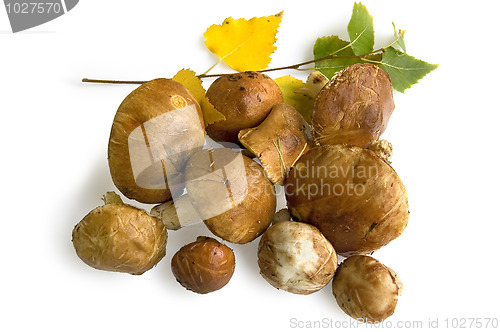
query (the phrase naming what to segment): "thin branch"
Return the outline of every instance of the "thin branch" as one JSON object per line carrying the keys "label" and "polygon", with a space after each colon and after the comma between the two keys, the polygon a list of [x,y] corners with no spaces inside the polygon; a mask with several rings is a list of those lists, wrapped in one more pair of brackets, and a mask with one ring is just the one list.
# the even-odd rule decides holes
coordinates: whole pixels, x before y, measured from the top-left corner
{"label": "thin branch", "polygon": [[149,81],[137,81],[117,80],[112,80],[94,79],[84,78],[83,77],[82,82],[87,83],[99,83],[118,84],[142,84],[147,82]]}
{"label": "thin branch", "polygon": [[[338,59],[357,58],[367,62],[380,63],[373,60],[366,59],[367,56],[381,52],[382,52],[387,48],[395,44],[399,39],[398,38],[387,46],[361,55],[349,55],[341,56],[335,55],[350,46],[349,44],[332,53],[320,58],[307,61],[292,65],[266,69],[258,71],[257,72],[263,73],[284,70],[301,70],[300,67],[310,64],[325,60],[334,59]],[[81,82],[88,83],[96,83],[119,84],[143,84],[149,81],[130,81],[94,79],[84,78]],[[219,61],[207,71],[205,73],[195,76],[200,79],[206,78],[219,77],[227,74],[205,74],[209,71],[221,61]]]}
{"label": "thin branch", "polygon": [[382,62],[381,61],[373,60],[365,58],[363,58],[360,60],[367,62],[375,64],[382,64]]}

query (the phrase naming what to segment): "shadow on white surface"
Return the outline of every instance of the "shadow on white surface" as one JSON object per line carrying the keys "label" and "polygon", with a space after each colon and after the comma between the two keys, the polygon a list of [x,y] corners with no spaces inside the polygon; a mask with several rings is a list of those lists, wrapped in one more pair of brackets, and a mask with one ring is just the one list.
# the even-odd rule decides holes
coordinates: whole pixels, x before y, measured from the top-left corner
{"label": "shadow on white surface", "polygon": [[64,197],[65,201],[60,205],[65,207],[58,216],[53,217],[60,219],[59,227],[54,235],[54,244],[59,255],[60,259],[64,260],[68,267],[68,269],[84,273],[93,270],[79,259],[72,245],[71,237],[73,228],[85,215],[98,206],[103,204],[101,197],[108,191],[115,190],[111,178],[109,174],[109,170],[105,162],[95,162],[87,174],[83,178],[82,185],[79,189]]}

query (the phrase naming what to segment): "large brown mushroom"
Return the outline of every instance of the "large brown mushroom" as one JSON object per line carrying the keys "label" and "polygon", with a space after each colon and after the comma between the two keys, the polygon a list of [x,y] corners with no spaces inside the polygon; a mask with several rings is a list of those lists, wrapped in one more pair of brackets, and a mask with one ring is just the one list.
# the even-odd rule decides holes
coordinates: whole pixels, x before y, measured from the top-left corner
{"label": "large brown mushroom", "polygon": [[319,93],[314,104],[312,116],[313,135],[316,142],[321,145],[328,144],[350,144],[362,147],[366,147],[369,143],[379,138],[386,128],[390,117],[394,109],[393,90],[389,75],[384,70],[373,64],[367,63],[350,65],[336,74],[322,89]]}
{"label": "large brown mushroom", "polygon": [[186,167],[186,189],[193,205],[211,232],[229,242],[242,244],[252,241],[263,233],[271,223],[276,209],[276,198],[273,184],[265,177],[262,167],[251,159],[241,154],[225,148],[198,151],[190,158]]}
{"label": "large brown mushroom", "polygon": [[285,190],[288,207],[292,215],[300,221],[309,223],[317,227],[333,245],[338,254],[345,256],[355,254],[367,254],[380,248],[399,236],[406,227],[409,215],[407,194],[403,184],[395,171],[372,151],[364,148],[340,145],[328,145],[314,148],[302,156],[291,170],[285,182]]}
{"label": "large brown mushroom", "polygon": [[119,190],[127,197],[143,203],[159,203],[167,201],[181,187],[182,179],[182,169],[191,154],[204,144],[204,124],[200,106],[196,100],[182,84],[168,79],[155,79],[140,86],[129,94],[120,105],[114,119],[110,135],[108,149],[108,162],[113,181]]}

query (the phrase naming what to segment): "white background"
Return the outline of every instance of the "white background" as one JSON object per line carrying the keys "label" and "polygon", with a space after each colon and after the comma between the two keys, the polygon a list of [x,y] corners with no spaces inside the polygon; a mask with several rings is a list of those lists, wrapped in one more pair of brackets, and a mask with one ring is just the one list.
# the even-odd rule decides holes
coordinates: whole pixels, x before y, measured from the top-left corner
{"label": "white background", "polygon": [[[200,74],[217,60],[203,45],[203,32],[212,24],[219,24],[228,16],[248,18],[273,14],[285,10],[271,67],[287,65],[311,59],[315,38],[335,34],[347,39],[346,28],[354,1],[254,1],[242,6],[236,1],[218,2],[83,0],[69,13],[53,21],[22,33],[12,34],[4,8],[0,8],[0,64],[1,160],[0,269],[0,331],[177,331],[186,330],[282,331],[293,328],[293,321],[330,320],[346,324],[352,321],[337,307],[329,285],[313,295],[299,296],[274,289],[260,276],[256,260],[257,240],[247,245],[228,245],[235,250],[237,264],[234,276],[225,289],[203,296],[185,290],[176,282],[170,270],[170,258],[183,245],[208,232],[203,223],[169,234],[167,256],[153,269],[140,277],[91,269],[78,259],[71,244],[71,229],[88,212],[100,204],[102,193],[115,189],[109,175],[106,150],[110,127],[118,105],[135,86],[81,84],[82,77],[144,80],[160,77],[171,77],[181,68],[191,68]],[[445,327],[445,318],[500,318],[497,299],[500,295],[496,265],[499,233],[499,189],[498,125],[500,121],[497,8],[495,1],[460,2],[456,1],[363,1],[374,18],[377,48],[392,41],[392,22],[406,30],[407,53],[433,63],[441,66],[404,94],[394,93],[396,108],[384,137],[395,146],[393,165],[407,187],[411,212],[409,225],[401,237],[373,255],[397,272],[404,282],[404,290],[391,323],[421,321],[424,327],[438,318],[440,327]],[[304,79],[304,73],[282,72],[272,74],[273,78],[290,73]],[[221,65],[213,73],[228,70]]]}

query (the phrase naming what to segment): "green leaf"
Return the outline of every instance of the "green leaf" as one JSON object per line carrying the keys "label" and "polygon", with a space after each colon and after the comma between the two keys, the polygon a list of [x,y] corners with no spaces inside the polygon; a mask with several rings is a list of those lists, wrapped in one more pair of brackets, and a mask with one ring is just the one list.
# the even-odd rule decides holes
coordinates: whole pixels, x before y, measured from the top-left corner
{"label": "green leaf", "polygon": [[374,36],[373,17],[369,13],[366,7],[360,3],[355,3],[353,9],[352,16],[347,28],[353,50],[355,55],[362,55],[373,51],[374,41]]}
{"label": "green leaf", "polygon": [[394,35],[396,42],[405,53],[406,53],[406,48],[404,39],[404,35],[406,31],[407,30],[397,30],[395,25],[393,21],[392,23],[394,30]]}
{"label": "green leaf", "polygon": [[[342,40],[337,36],[330,36],[328,37],[324,37],[318,38],[314,46],[314,50],[313,51],[315,59],[319,59],[332,54],[339,56],[353,56],[355,55],[352,49],[349,45],[349,42]],[[329,79],[338,71],[350,65],[351,65],[362,61],[357,58],[332,58],[330,59],[322,60],[315,63],[315,68],[318,70]]]}
{"label": "green leaf", "polygon": [[398,91],[403,92],[429,73],[430,72],[439,66],[435,64],[430,64],[424,61],[417,59],[391,47],[389,47],[383,52],[382,59],[379,66],[389,73],[394,89]]}

